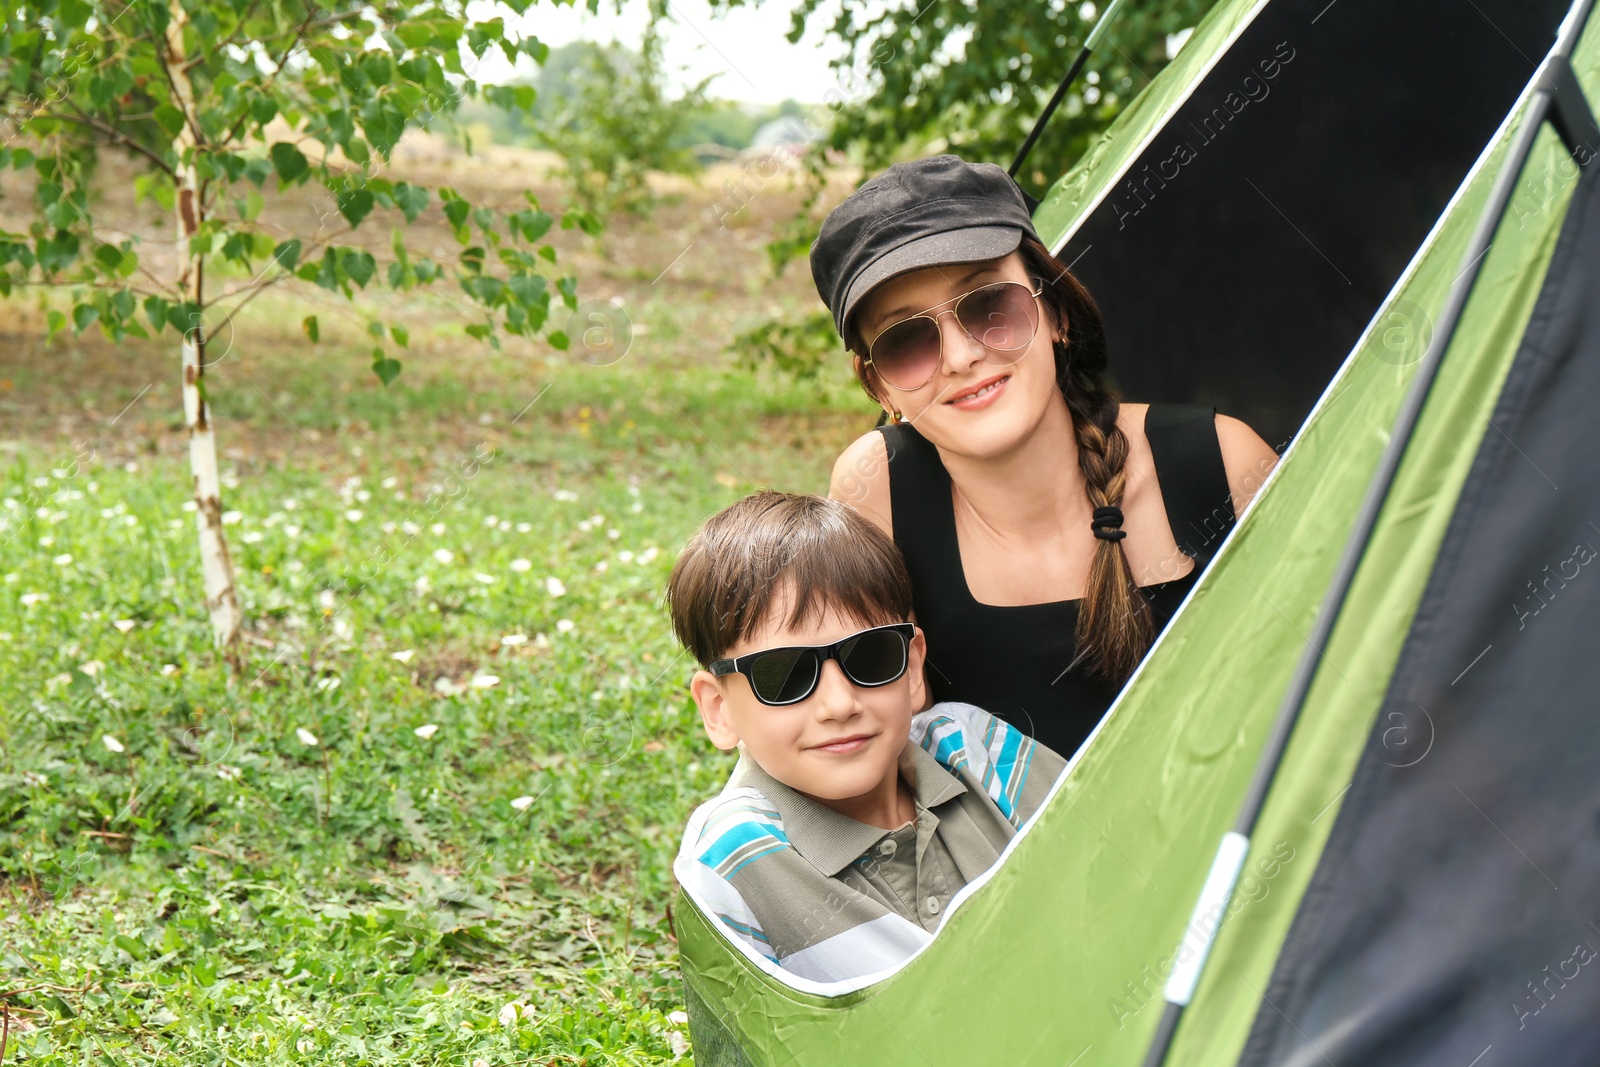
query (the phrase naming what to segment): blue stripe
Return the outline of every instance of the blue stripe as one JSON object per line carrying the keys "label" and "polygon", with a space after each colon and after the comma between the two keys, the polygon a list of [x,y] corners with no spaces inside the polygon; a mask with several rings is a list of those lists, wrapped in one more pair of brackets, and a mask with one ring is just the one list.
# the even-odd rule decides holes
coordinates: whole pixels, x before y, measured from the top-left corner
{"label": "blue stripe", "polygon": [[1017,757],[1022,743],[1022,734],[1014,729],[1008,729],[1003,739],[1001,750],[995,761],[995,769],[1000,781],[1000,797],[996,798],[997,804],[1009,820],[1014,810],[1014,797],[1009,788],[1012,777],[1016,770]]}
{"label": "blue stripe", "polygon": [[758,928],[741,923],[722,913],[717,913],[717,917],[725,924],[736,931],[753,939],[770,945],[770,939]]}
{"label": "blue stripe", "polygon": [[758,859],[786,849],[790,847],[787,843],[776,843],[745,858],[723,876],[730,882],[734,875],[744,867]]}
{"label": "blue stripe", "polygon": [[743,822],[723,833],[707,850],[701,853],[699,860],[708,867],[716,868],[741,848],[758,840],[763,836],[773,837],[787,845],[789,840],[783,830],[777,827],[755,822]]}

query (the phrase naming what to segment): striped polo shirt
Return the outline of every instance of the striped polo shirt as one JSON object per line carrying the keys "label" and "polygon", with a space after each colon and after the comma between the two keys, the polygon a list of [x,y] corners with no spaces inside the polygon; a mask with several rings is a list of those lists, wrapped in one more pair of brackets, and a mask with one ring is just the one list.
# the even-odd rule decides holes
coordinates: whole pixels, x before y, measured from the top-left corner
{"label": "striped polo shirt", "polygon": [[692,814],[674,868],[679,880],[735,941],[799,977],[825,982],[845,981],[891,969],[918,949],[938,929],[952,896],[993,864],[1019,827],[1034,814],[1066,764],[1060,756],[975,706],[943,702],[915,716],[899,768],[914,796],[916,819],[892,831],[850,819],[780,783],[743,753],[724,790]]}

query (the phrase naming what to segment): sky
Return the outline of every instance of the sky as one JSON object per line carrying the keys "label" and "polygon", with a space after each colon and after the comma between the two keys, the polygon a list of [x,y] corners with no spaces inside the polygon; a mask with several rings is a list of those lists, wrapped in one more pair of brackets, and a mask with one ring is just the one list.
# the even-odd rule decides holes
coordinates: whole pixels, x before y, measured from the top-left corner
{"label": "sky", "polygon": [[[795,0],[765,0],[757,5],[742,7],[720,17],[713,15],[708,0],[669,0],[671,20],[662,33],[666,62],[681,87],[715,75],[709,91],[713,97],[770,105],[790,98],[803,102],[821,102],[838,80],[829,68],[829,59],[842,53],[844,46],[812,32],[796,46],[786,40]],[[470,6],[470,18],[505,17],[508,29],[534,34],[551,48],[580,39],[638,45],[647,20],[647,5],[641,0],[626,0],[619,15],[611,0],[602,0],[600,13],[591,17],[581,3],[571,7],[547,3],[533,4],[520,19],[508,9],[485,0]],[[514,71],[496,52],[478,74],[482,82],[505,81]],[[835,4],[827,4],[814,18],[831,24]],[[531,76],[537,69],[524,56],[516,72]]]}

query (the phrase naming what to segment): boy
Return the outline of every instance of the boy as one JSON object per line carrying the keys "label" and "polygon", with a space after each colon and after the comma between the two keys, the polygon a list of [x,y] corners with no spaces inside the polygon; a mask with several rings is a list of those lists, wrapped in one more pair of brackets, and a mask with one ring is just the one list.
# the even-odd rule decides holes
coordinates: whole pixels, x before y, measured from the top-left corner
{"label": "boy", "polygon": [[678,880],[722,923],[731,939],[793,975],[822,982],[852,981],[896,967],[932,937],[955,893],[986,870],[1043,800],[1065,765],[1059,756],[970,704],[925,705],[924,636],[911,622],[911,587],[898,548],[874,526],[840,501],[766,491],[748,497],[710,519],[685,547],[669,579],[667,598],[676,635],[701,665],[690,686],[708,736],[718,748],[742,753],[725,789],[693,813],[674,867]]}

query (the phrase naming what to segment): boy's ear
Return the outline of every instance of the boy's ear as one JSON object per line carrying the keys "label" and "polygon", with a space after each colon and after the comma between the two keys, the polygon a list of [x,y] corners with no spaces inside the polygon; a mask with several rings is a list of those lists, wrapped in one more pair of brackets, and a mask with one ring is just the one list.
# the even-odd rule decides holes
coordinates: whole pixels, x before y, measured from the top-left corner
{"label": "boy's ear", "polygon": [[716,747],[725,751],[736,748],[740,739],[727,716],[727,701],[718,677],[705,670],[698,670],[690,680],[690,689],[701,715],[703,725],[709,738]]}
{"label": "boy's ear", "polygon": [[910,689],[911,705],[914,710],[925,710],[929,703],[924,666],[926,654],[926,644],[923,629],[918,625],[908,649],[908,662],[907,673],[910,679]]}

